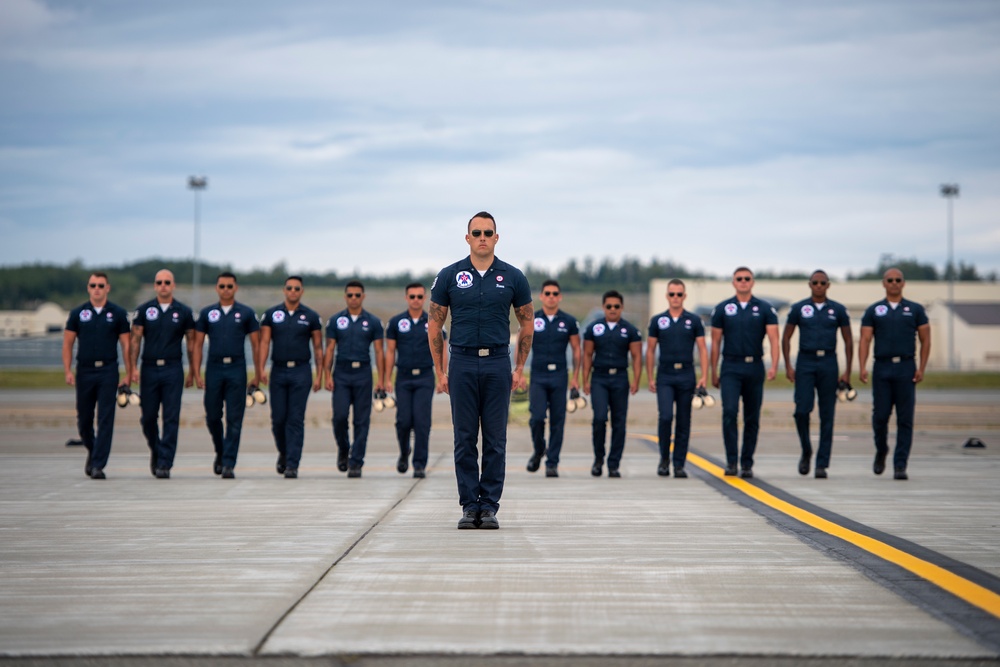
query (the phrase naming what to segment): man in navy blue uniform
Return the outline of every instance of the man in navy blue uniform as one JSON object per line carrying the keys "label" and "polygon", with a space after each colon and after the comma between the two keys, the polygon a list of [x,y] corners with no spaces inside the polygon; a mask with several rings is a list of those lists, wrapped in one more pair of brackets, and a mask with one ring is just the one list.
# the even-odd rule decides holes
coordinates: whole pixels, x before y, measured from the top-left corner
{"label": "man in navy blue uniform", "polygon": [[[151,473],[158,479],[168,479],[176,453],[182,394],[185,383],[182,361],[181,341],[187,340],[189,370],[187,381],[189,387],[194,377],[192,366],[195,324],[192,311],[189,307],[173,298],[175,279],[171,271],[163,269],[156,273],[154,281],[156,297],[138,306],[133,317],[131,352],[133,370],[130,383],[139,383],[141,398],[141,426],[151,453],[150,465]],[[161,436],[158,421],[162,404],[163,427]],[[140,377],[139,366],[140,350],[142,360]]]}
{"label": "man in navy blue uniform", "polygon": [[[373,389],[381,390],[384,371],[383,328],[380,320],[362,307],[365,296],[363,284],[354,279],[345,285],[345,299],[347,307],[330,318],[326,328],[327,344],[323,365],[327,375],[326,388],[333,393],[333,431],[338,450],[338,469],[347,472],[350,478],[360,478],[364,462],[372,405],[373,383],[369,349],[374,346],[377,383]],[[349,438],[348,421],[353,404],[353,445]]]}
{"label": "man in navy blue uniform", "polygon": [[[272,429],[278,454],[276,472],[290,479],[297,478],[304,440],[304,419],[310,388],[315,392],[319,391],[322,375],[319,371],[314,379],[310,362],[310,342],[313,356],[317,363],[322,362],[322,327],[319,315],[300,302],[304,293],[302,277],[289,275],[284,284],[284,302],[266,310],[260,322],[260,359],[258,365],[262,370],[258,379],[261,385],[270,383],[270,398]],[[272,359],[270,375],[265,369],[269,352]]]}
{"label": "man in navy blue uniform", "polygon": [[[238,453],[248,385],[245,352],[245,340],[249,336],[255,379],[264,375],[259,360],[259,324],[253,310],[235,300],[238,287],[236,276],[229,272],[222,272],[217,279],[216,289],[219,299],[217,303],[203,308],[196,323],[196,332],[192,364],[198,388],[205,389],[204,404],[206,412],[206,422],[215,448],[214,472],[226,479],[233,479]],[[205,336],[209,337],[209,349],[205,380],[201,376],[201,363]],[[223,427],[223,407],[225,407],[225,431]]]}
{"label": "man in navy blue uniform", "polygon": [[[723,432],[727,463],[725,474],[731,476],[737,475],[737,463],[741,466],[740,477],[753,478],[752,469],[759,428],[759,420],[765,378],[770,381],[776,377],[779,360],[778,321],[776,311],[769,303],[752,295],[754,280],[752,271],[745,266],[734,270],[733,283],[737,295],[715,306],[711,317],[712,333],[711,370],[713,387],[720,388],[723,407]],[[739,402],[742,397],[744,411],[743,451],[738,450],[738,422]],[[762,343],[766,335],[770,343],[771,366],[765,372]],[[717,372],[720,353],[723,359],[720,379]]]}
{"label": "man in navy blue uniform", "polygon": [[[873,467],[874,474],[883,474],[888,448],[888,423],[894,406],[896,411],[897,433],[893,462],[895,479],[906,480],[908,459],[912,443],[916,384],[922,381],[930,353],[931,335],[929,321],[922,305],[903,298],[902,294],[905,283],[902,272],[895,267],[884,272],[883,281],[886,297],[868,308],[862,317],[859,351],[860,381],[868,383],[867,360],[872,339],[874,338],[873,393],[872,422],[876,452]],[[916,338],[920,341],[919,367],[915,360]]]}
{"label": "man in navy blue uniform", "polygon": [[[668,310],[652,317],[649,325],[646,356],[646,366],[650,392],[656,393],[658,408],[658,437],[660,456],[657,472],[659,476],[669,476],[671,456],[671,433],[675,404],[677,417],[672,456],[675,478],[687,478],[685,467],[691,427],[692,401],[696,389],[707,384],[709,359],[705,341],[705,332],[700,317],[684,309],[686,286],[682,280],[674,279],[668,282],[667,290]],[[696,379],[692,352],[697,345],[701,370],[700,378]],[[659,346],[659,364],[655,376],[656,353]]]}
{"label": "man in navy blue uniform", "polygon": [[431,355],[427,333],[429,328],[427,314],[423,309],[427,290],[420,282],[413,282],[405,287],[407,310],[394,316],[386,326],[386,347],[385,376],[382,383],[387,392],[393,392],[391,377],[393,366],[397,366],[395,387],[396,407],[396,431],[400,453],[397,463],[397,471],[402,474],[408,471],[411,449],[410,440],[413,433],[413,477],[424,478],[429,452],[429,436],[431,428],[432,404],[435,388],[434,361]]}
{"label": "man in navy blue uniform", "polygon": [[[534,332],[532,346],[529,400],[530,419],[529,423],[533,445],[533,453],[527,464],[527,470],[532,473],[539,469],[542,457],[546,457],[546,477],[558,477],[558,466],[565,424],[568,387],[578,391],[581,356],[579,329],[576,319],[559,309],[562,298],[560,284],[552,278],[543,282],[541,296],[542,308],[534,312]],[[550,437],[547,450],[544,434],[546,411],[550,417]],[[573,367],[571,377],[567,371],[566,350],[568,345],[571,351]]]}
{"label": "man in navy blue uniform", "polygon": [[[816,270],[810,277],[811,297],[792,305],[782,337],[782,349],[787,377],[794,385],[795,412],[794,418],[801,445],[801,455],[798,467],[800,475],[809,474],[812,452],[809,429],[814,400],[818,396],[820,422],[820,436],[816,459],[815,478],[826,478],[831,454],[838,381],[849,383],[853,358],[853,340],[848,312],[843,305],[826,297],[830,279],[824,270]],[[838,364],[836,352],[838,329],[845,344],[846,368],[838,377]],[[790,361],[791,338],[797,326],[799,330],[799,351],[795,365]]]}
{"label": "man in navy blue uniform", "polygon": [[[520,270],[494,256],[499,237],[494,217],[484,210],[469,219],[465,239],[471,249],[469,256],[441,270],[432,284],[428,336],[438,380],[437,390],[450,395],[454,433],[455,465],[462,516],[458,523],[458,529],[498,529],[497,514],[505,477],[506,434],[511,390],[521,384],[524,368],[532,343],[532,311],[530,286]],[[451,314],[450,375],[445,370],[443,327],[450,309]],[[510,311],[512,307],[519,325],[513,372],[510,363]],[[477,447],[480,428],[483,436],[483,451],[481,472]]]}
{"label": "man in navy blue uniform", "polygon": [[[637,328],[622,318],[623,296],[615,290],[609,290],[602,295],[604,317],[590,324],[584,331],[583,367],[582,372],[584,393],[592,396],[593,417],[592,428],[592,441],[595,457],[591,472],[594,477],[601,476],[605,454],[606,428],[609,409],[611,414],[611,445],[607,455],[608,477],[620,478],[619,468],[625,444],[629,394],[636,394],[640,383],[642,363],[641,336]],[[633,378],[630,384],[628,376],[629,355],[633,365]]]}
{"label": "man in navy blue uniform", "polygon": [[[128,315],[124,309],[107,300],[111,287],[107,273],[95,272],[88,279],[89,300],[71,311],[65,327],[62,349],[62,357],[66,384],[76,387],[76,401],[78,432],[87,451],[85,474],[93,479],[106,479],[104,470],[110,454],[114,427],[114,412],[119,381],[118,350],[120,345],[125,366],[125,376],[121,384],[127,384],[132,373]],[[71,368],[74,343],[78,343],[75,376]],[[94,422],[95,406],[97,410],[97,429],[95,437]]]}

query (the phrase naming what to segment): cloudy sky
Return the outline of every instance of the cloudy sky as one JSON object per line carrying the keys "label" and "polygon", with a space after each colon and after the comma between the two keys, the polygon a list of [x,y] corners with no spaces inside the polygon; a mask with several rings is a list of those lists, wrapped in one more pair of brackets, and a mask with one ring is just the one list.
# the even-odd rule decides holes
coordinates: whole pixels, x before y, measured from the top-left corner
{"label": "cloudy sky", "polygon": [[962,185],[956,205],[956,257],[985,271],[1000,270],[1000,2],[950,0],[734,1],[482,1],[368,2],[221,0],[1,0],[0,10],[0,265],[39,261],[114,265],[151,256],[192,256],[194,194],[186,187],[189,174],[208,175],[209,186],[202,199],[202,257],[246,269],[286,261],[290,269],[370,273],[435,270],[467,254],[463,226],[472,213],[485,208],[498,218],[499,256],[515,264],[557,268],[571,258],[657,257],[722,275],[738,264],[781,270],[827,268],[834,276],[874,267],[883,252],[943,265],[946,258],[946,204],[937,191],[942,182]]}

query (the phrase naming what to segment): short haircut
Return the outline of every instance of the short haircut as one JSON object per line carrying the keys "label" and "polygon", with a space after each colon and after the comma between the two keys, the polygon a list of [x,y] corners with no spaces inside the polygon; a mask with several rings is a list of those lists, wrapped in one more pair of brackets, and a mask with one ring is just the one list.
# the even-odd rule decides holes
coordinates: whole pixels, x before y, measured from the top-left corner
{"label": "short haircut", "polygon": [[883,274],[883,279],[885,279],[886,275],[891,271],[898,271],[901,277],[905,280],[905,276],[902,271],[902,270],[897,267],[889,267]]}
{"label": "short haircut", "polygon": [[422,283],[418,282],[412,282],[408,284],[404,289],[404,293],[407,293],[409,290],[418,288],[426,291],[426,287]]}
{"label": "short haircut", "polygon": [[826,271],[821,269],[816,269],[818,270],[814,270],[810,275],[810,279],[811,278],[818,274],[821,274],[828,278],[830,278],[829,277]]}
{"label": "short haircut", "polygon": [[495,232],[497,228],[496,222],[493,216],[489,213],[485,211],[481,211],[470,218],[467,227],[467,231],[471,229],[471,222],[476,218],[490,219],[493,223],[494,230]]}
{"label": "short haircut", "polygon": [[110,280],[107,273],[102,271],[94,271],[90,273],[91,276],[101,278],[105,280],[106,282],[110,284]]}
{"label": "short haircut", "polygon": [[216,282],[223,278],[231,278],[234,282],[238,282],[236,275],[228,271],[226,271],[219,274],[217,278]]}
{"label": "short haircut", "polygon": [[753,271],[749,268],[745,266],[740,266],[734,270],[733,275],[734,276],[738,273],[743,272],[747,272],[751,274],[751,277],[753,277]]}
{"label": "short haircut", "polygon": [[362,292],[366,291],[362,282],[358,280],[352,280],[347,282],[345,286],[345,293],[350,287],[355,287],[360,288]]}
{"label": "short haircut", "polygon": [[624,297],[616,290],[612,289],[605,292],[602,296],[602,304],[606,302],[610,298],[615,298],[619,300],[623,306],[624,302]]}
{"label": "short haircut", "polygon": [[290,280],[295,280],[299,282],[300,284],[304,285],[304,282],[301,276],[295,275],[290,275],[283,281],[287,284]]}
{"label": "short haircut", "polygon": [[557,280],[553,279],[546,279],[542,284],[542,289],[549,286],[553,286],[562,290]]}
{"label": "short haircut", "polygon": [[671,279],[668,283],[668,290],[670,285],[679,285],[686,290],[686,286],[685,284],[681,279],[675,278],[676,279]]}

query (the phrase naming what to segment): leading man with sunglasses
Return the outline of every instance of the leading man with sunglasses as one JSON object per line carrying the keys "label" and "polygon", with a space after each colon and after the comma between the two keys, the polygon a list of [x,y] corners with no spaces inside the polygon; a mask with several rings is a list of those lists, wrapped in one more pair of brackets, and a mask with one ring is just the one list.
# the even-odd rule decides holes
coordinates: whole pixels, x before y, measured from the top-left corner
{"label": "leading man with sunglasses", "polygon": [[[752,295],[754,280],[752,271],[746,267],[739,267],[734,271],[733,283],[736,293],[733,297],[717,305],[711,316],[712,335],[711,372],[713,387],[720,388],[723,407],[723,432],[727,463],[724,475],[731,476],[737,475],[737,463],[741,466],[740,477],[753,478],[752,469],[759,428],[759,420],[765,378],[772,381],[776,376],[779,359],[778,321],[776,311],[770,303]],[[738,424],[739,402],[742,397],[744,412],[744,430],[742,452],[738,447]],[[771,366],[765,372],[762,343],[766,335],[770,343]],[[717,372],[720,354],[722,358],[721,378]]]}

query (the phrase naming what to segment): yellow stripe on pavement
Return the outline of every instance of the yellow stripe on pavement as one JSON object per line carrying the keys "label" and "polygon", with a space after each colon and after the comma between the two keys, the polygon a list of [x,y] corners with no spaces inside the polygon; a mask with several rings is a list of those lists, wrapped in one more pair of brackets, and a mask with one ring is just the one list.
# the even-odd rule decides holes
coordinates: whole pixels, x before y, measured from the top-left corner
{"label": "yellow stripe on pavement", "polygon": [[[751,483],[737,477],[724,476],[724,469],[689,451],[687,461],[758,501],[805,524],[841,539],[917,575],[956,596],[1000,619],[1000,596],[993,592],[946,569],[882,542],[844,527],[778,498]],[[643,434],[638,437],[657,443],[657,437]]]}

